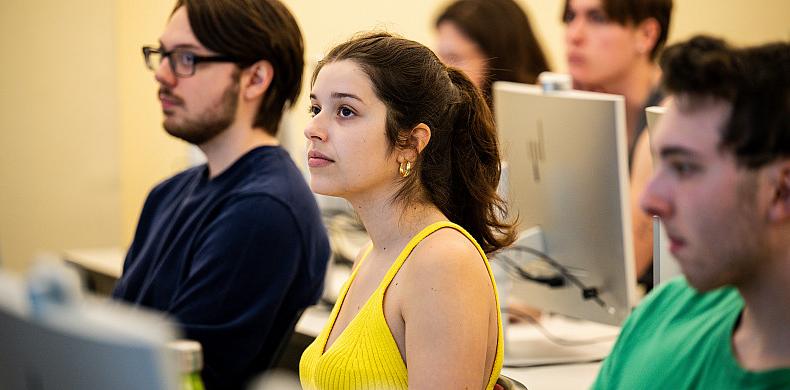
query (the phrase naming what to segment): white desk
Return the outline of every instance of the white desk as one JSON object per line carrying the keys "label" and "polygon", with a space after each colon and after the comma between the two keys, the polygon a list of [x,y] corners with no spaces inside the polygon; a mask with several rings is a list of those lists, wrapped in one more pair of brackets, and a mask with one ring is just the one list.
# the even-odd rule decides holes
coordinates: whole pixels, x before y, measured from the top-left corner
{"label": "white desk", "polygon": [[110,247],[106,248],[76,249],[63,251],[62,256],[65,262],[76,267],[83,276],[90,290],[100,295],[110,295],[116,282],[122,274],[123,264],[125,258],[126,250],[119,247]]}
{"label": "white desk", "polygon": [[[569,361],[577,361],[583,363],[522,368],[503,368],[502,373],[524,384],[531,390],[552,389],[560,390],[567,389],[585,389],[590,387],[597,375],[601,362],[586,363],[591,360],[603,358],[609,353],[619,331],[616,327],[569,319],[558,316],[546,316],[541,322],[555,336],[574,341],[597,339],[606,339],[606,341],[588,345],[573,347],[562,347],[551,343],[540,333],[536,327],[528,324],[509,325],[506,329],[506,352],[505,365],[517,363],[531,363],[529,364]],[[330,310],[319,306],[314,306],[307,309],[296,325],[296,331],[304,335],[315,337],[319,334],[328,318]]]}
{"label": "white desk", "polygon": [[504,367],[501,373],[524,384],[530,390],[577,390],[590,388],[596,377],[601,363],[591,363],[589,364],[541,367],[512,369]]}
{"label": "white desk", "polygon": [[86,270],[117,279],[121,276],[126,251],[118,247],[110,247],[106,248],[76,249],[63,251],[63,256],[64,260]]}
{"label": "white desk", "polygon": [[323,306],[311,306],[306,309],[295,326],[295,331],[304,335],[315,338],[320,333],[328,319],[330,312],[331,311]]}
{"label": "white desk", "polygon": [[[585,342],[581,345],[563,346],[552,343],[535,326],[527,324],[512,324],[505,327],[506,337],[505,364],[502,373],[525,384],[530,390],[539,389],[586,389],[595,381],[601,362],[591,362],[605,358],[611,350],[619,331],[618,327],[600,324],[555,315],[542,317],[541,323],[553,336],[561,338],[566,341]],[[573,364],[568,364],[537,366],[522,368],[511,368],[507,365],[533,365],[557,363],[577,362]]]}

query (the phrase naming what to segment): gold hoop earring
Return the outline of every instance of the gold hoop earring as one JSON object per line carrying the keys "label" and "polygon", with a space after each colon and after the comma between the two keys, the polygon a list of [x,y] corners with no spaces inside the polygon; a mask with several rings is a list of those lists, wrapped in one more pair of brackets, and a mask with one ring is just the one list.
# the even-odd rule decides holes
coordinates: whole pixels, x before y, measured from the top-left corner
{"label": "gold hoop earring", "polygon": [[[404,178],[408,177],[411,173],[412,169],[412,166],[410,161],[406,161],[399,164],[399,171],[400,175]],[[404,165],[405,162],[405,167]]]}

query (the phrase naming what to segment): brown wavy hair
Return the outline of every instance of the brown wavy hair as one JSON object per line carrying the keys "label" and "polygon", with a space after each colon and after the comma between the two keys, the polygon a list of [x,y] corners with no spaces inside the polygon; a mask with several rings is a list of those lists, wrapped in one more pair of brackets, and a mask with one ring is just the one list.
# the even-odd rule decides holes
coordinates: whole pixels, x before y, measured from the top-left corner
{"label": "brown wavy hair", "polygon": [[311,86],[323,66],[329,63],[346,60],[353,61],[370,78],[374,91],[387,107],[386,132],[391,148],[413,148],[409,136],[411,129],[423,122],[431,128],[431,140],[413,163],[413,174],[403,179],[402,186],[392,200],[402,202],[427,201],[435,205],[449,220],[462,226],[473,236],[487,254],[513,243],[516,234],[513,225],[503,220],[502,216],[507,215],[505,204],[496,192],[500,176],[500,157],[493,116],[481,93],[461,71],[446,67],[431,50],[419,43],[385,33],[368,33],[354,38],[333,48],[318,65],[313,74]]}

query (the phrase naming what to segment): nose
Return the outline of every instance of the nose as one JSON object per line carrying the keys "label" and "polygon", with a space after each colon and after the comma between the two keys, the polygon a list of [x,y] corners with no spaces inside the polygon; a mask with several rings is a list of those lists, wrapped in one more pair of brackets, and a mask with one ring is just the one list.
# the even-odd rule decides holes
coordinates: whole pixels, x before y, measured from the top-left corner
{"label": "nose", "polygon": [[583,42],[586,25],[581,16],[578,15],[575,17],[566,24],[565,30],[566,44],[571,45],[577,45]]}
{"label": "nose", "polygon": [[156,81],[168,87],[174,87],[177,82],[177,78],[171,68],[170,63],[170,58],[165,56],[156,68],[155,73],[155,77]]}
{"label": "nose", "polygon": [[319,141],[323,142],[327,140],[327,136],[326,127],[322,123],[321,118],[321,114],[320,112],[312,118],[308,123],[304,130],[304,135],[308,141]]}
{"label": "nose", "polygon": [[671,191],[669,183],[657,173],[649,182],[640,198],[640,206],[647,214],[659,216],[665,221],[673,215],[673,209],[671,197]]}

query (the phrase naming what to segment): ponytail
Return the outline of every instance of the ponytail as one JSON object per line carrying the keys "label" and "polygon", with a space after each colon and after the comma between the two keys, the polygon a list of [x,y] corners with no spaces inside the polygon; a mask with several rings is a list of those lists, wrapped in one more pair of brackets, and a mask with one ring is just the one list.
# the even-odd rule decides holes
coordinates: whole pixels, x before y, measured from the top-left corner
{"label": "ponytail", "polygon": [[[452,182],[446,205],[437,205],[449,217],[472,232],[485,252],[489,253],[511,244],[515,239],[515,233],[512,224],[500,219],[506,214],[506,205],[497,193],[501,169],[498,143],[493,115],[480,90],[457,68],[448,67],[447,72],[451,82],[457,92],[457,100],[448,110],[452,127],[451,131],[450,154]],[[431,187],[427,182],[425,187]]]}

